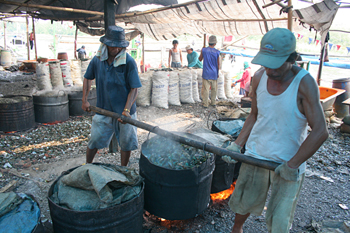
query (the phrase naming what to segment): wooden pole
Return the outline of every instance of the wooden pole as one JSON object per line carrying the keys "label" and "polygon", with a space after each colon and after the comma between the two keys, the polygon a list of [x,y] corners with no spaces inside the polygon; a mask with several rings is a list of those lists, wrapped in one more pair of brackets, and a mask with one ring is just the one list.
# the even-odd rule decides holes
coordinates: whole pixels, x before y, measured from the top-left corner
{"label": "wooden pole", "polygon": [[[29,4],[16,2],[6,1],[0,0],[0,3],[10,5],[15,5],[28,8],[35,8],[52,10],[61,11],[65,11],[77,13],[87,14],[100,15],[104,15],[104,13],[102,12],[85,10],[70,8],[64,7],[46,6],[45,5]],[[110,2],[112,2],[111,0]]]}
{"label": "wooden pole", "polygon": [[203,47],[206,47],[206,34],[204,34]]}
{"label": "wooden pole", "polygon": [[323,45],[321,52],[321,54],[319,66],[317,77],[317,83],[320,87],[321,75],[323,66],[324,58],[325,45]]}
{"label": "wooden pole", "polygon": [[[293,28],[293,13],[292,8],[289,8],[288,13],[288,28],[290,31],[294,31],[292,30]],[[288,0],[288,7],[291,7],[292,5],[292,0]]]}
{"label": "wooden pole", "polygon": [[185,137],[183,137],[165,130],[161,129],[157,126],[150,125],[133,119],[129,117],[126,117],[120,114],[105,110],[94,106],[90,106],[90,110],[97,113],[117,119],[120,118],[125,122],[148,131],[162,136],[187,145],[213,153],[220,156],[228,155],[234,160],[250,164],[256,166],[271,170],[274,170],[281,164],[276,162],[258,159],[235,152],[221,148],[215,146],[211,144],[198,141]]}
{"label": "wooden pole", "polygon": [[4,48],[6,51],[6,28],[7,24],[6,26],[6,21],[2,21],[4,22]]}
{"label": "wooden pole", "polygon": [[114,1],[108,0],[104,0],[104,15],[105,31],[107,31],[108,26],[115,25],[115,5]]}
{"label": "wooden pole", "polygon": [[144,45],[145,41],[144,37],[145,37],[144,33],[142,33],[142,67],[141,72],[144,73],[145,71],[145,58],[144,60],[145,56],[145,47]]}
{"label": "wooden pole", "polygon": [[30,60],[30,50],[29,35],[29,28],[28,24],[29,24],[28,16],[26,16],[26,28],[27,42],[27,51],[28,55],[26,56],[28,56],[28,60]]}
{"label": "wooden pole", "polygon": [[35,55],[35,60],[37,60],[37,43],[36,39],[35,26],[34,18],[32,16],[32,29],[34,37],[34,41]]}
{"label": "wooden pole", "polygon": [[76,60],[77,58],[76,52],[77,48],[77,40],[78,28],[76,24],[75,38],[74,45],[74,56]]}

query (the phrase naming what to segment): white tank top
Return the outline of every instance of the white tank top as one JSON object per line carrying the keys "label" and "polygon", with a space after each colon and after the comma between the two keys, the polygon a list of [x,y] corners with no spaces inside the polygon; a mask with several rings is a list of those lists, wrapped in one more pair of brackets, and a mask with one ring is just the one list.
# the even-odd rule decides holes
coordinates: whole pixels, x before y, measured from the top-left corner
{"label": "white tank top", "polygon": [[172,62],[179,63],[181,62],[179,48],[177,50],[179,51],[175,52],[173,51],[175,50],[171,49],[172,53],[171,52],[172,58]]}
{"label": "white tank top", "polygon": [[[267,90],[267,82],[268,78],[265,71],[262,76],[256,92],[257,92],[257,105],[258,111],[257,120],[253,127],[246,144],[246,150],[245,154],[259,159],[280,162],[285,162],[290,160],[297,152],[307,135],[307,118],[299,111],[297,103],[297,97],[300,81],[308,72],[302,68],[285,91],[279,95],[271,95]],[[305,172],[305,161],[299,168],[301,174]]]}

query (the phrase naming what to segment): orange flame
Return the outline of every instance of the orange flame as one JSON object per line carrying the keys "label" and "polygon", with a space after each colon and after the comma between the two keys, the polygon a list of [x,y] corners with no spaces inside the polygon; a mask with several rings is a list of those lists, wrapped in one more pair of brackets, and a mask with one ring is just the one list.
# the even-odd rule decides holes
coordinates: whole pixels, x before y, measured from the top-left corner
{"label": "orange flame", "polygon": [[232,183],[229,189],[222,191],[218,193],[216,193],[210,194],[211,199],[214,201],[218,201],[225,200],[230,197],[234,190],[235,186],[235,182],[233,183]]}

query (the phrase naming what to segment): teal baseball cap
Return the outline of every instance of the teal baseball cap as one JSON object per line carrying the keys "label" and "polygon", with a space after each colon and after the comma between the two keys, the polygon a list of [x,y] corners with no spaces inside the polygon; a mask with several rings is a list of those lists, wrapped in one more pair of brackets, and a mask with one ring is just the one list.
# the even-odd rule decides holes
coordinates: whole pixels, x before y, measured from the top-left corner
{"label": "teal baseball cap", "polygon": [[296,39],[293,33],[289,30],[285,28],[274,28],[266,33],[263,37],[260,44],[260,49],[258,53],[250,63],[256,64],[272,69],[276,69],[282,66],[283,64],[288,58],[296,49]]}

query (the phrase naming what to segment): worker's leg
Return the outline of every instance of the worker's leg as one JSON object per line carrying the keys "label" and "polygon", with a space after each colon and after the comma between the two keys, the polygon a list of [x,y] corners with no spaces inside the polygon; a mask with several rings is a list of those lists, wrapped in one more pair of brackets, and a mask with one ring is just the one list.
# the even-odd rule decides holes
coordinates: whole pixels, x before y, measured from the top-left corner
{"label": "worker's leg", "polygon": [[128,164],[131,153],[131,151],[122,151],[121,149],[121,166],[127,166]]}
{"label": "worker's leg", "polygon": [[204,79],[202,81],[202,95],[203,105],[204,107],[208,107],[209,105],[208,101],[209,95],[210,84],[208,80]]}
{"label": "worker's leg", "polygon": [[86,157],[86,163],[92,163],[93,160],[95,155],[96,155],[96,154],[98,150],[97,148],[93,149],[91,149],[88,147],[87,146]]}
{"label": "worker's leg", "polygon": [[113,127],[112,118],[96,114],[93,118],[92,123],[91,130],[91,134],[90,141],[89,141],[86,153],[86,163],[92,163],[94,157],[98,150],[107,147],[113,135]]}
{"label": "worker's leg", "polygon": [[217,80],[211,80],[211,105],[215,106],[216,104],[217,88]]}
{"label": "worker's leg", "polygon": [[244,215],[236,214],[235,216],[234,225],[231,233],[243,233],[243,225],[248,217],[251,215],[249,213]]}
{"label": "worker's leg", "polygon": [[[128,124],[123,124],[119,122],[115,119],[113,123],[115,126],[115,134],[121,148],[121,166],[127,166],[131,153],[132,150],[136,150],[138,148],[137,129],[135,126]],[[135,111],[135,113],[131,115],[131,118],[137,120],[137,114]]]}
{"label": "worker's leg", "polygon": [[304,178],[305,174],[302,174],[300,180],[296,182],[285,180],[273,172],[272,178],[271,189],[271,197],[269,202],[267,206],[266,217],[265,215],[267,227],[269,232],[274,233],[289,233],[294,217],[294,213],[301,188]]}
{"label": "worker's leg", "polygon": [[232,211],[236,213],[235,221],[232,232],[242,232],[242,228],[245,221],[251,213],[257,216],[261,215],[264,208],[269,187],[270,183],[270,175],[269,170],[261,168],[255,166],[242,163],[239,176],[236,183],[234,191],[230,199],[228,204]]}

